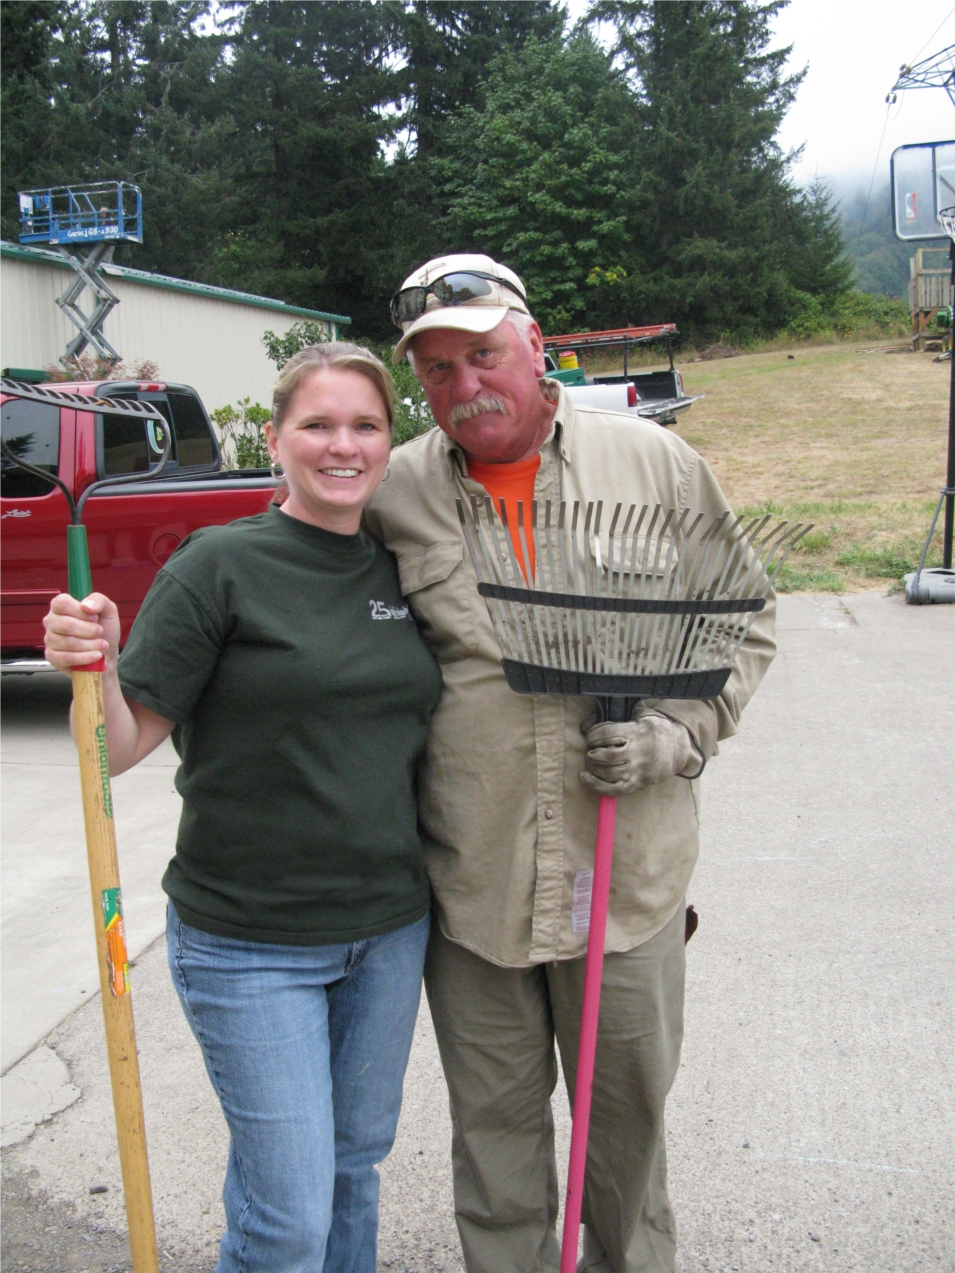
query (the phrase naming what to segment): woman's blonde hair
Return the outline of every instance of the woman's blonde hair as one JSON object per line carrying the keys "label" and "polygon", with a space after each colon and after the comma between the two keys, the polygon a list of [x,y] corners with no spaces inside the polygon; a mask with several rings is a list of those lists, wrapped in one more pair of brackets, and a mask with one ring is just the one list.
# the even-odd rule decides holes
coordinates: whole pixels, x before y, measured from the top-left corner
{"label": "woman's blonde hair", "polygon": [[273,391],[271,421],[274,428],[280,428],[289,409],[292,399],[304,380],[313,372],[327,370],[345,370],[357,372],[370,380],[380,394],[388,417],[389,427],[393,427],[394,417],[395,392],[391,374],[382,361],[369,350],[350,342],[332,341],[306,347],[294,354],[284,366]]}

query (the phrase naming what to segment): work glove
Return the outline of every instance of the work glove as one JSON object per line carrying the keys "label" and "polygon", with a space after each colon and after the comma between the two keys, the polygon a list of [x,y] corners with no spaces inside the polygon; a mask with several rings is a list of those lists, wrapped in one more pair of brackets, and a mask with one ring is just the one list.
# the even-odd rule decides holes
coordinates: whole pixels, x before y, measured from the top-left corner
{"label": "work glove", "polygon": [[579,775],[582,783],[598,795],[625,796],[676,775],[690,778],[698,776],[705,764],[705,757],[686,727],[659,713],[650,711],[636,720],[620,722],[597,722],[595,717],[586,718],[580,727],[586,738],[586,770]]}

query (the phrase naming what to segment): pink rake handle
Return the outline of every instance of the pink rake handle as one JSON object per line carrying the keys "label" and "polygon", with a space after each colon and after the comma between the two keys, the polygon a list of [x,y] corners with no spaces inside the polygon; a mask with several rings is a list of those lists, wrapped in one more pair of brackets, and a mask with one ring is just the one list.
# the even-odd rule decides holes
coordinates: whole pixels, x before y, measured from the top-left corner
{"label": "pink rake handle", "polygon": [[600,796],[599,803],[594,868],[576,1078],[560,1273],[575,1273],[588,1142],[607,915],[615,830],[616,797]]}

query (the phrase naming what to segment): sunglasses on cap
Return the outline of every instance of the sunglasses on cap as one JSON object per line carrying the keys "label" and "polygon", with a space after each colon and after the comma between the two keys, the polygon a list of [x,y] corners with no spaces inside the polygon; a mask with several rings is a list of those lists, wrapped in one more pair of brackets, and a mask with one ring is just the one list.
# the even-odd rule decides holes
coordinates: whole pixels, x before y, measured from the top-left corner
{"label": "sunglasses on cap", "polygon": [[482,271],[456,271],[436,279],[429,285],[407,287],[396,293],[390,304],[390,311],[393,322],[400,328],[405,324],[414,321],[425,313],[428,295],[433,295],[442,306],[452,306],[466,303],[479,297],[492,295],[492,283],[508,288],[525,303],[525,298],[519,288],[507,280]]}

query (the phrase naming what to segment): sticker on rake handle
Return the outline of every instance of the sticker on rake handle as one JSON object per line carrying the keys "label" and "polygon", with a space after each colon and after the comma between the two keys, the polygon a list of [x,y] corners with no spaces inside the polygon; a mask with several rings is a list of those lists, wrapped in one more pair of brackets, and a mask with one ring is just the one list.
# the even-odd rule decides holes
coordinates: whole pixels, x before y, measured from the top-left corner
{"label": "sticker on rake handle", "polygon": [[594,870],[577,871],[574,878],[572,900],[572,934],[589,933]]}
{"label": "sticker on rake handle", "polygon": [[101,790],[105,815],[109,820],[113,818],[109,772],[108,753],[105,724],[99,723],[95,728],[96,749],[100,775]]}
{"label": "sticker on rake handle", "polygon": [[115,997],[129,993],[129,969],[122,907],[121,890],[116,888],[102,890],[101,897],[106,938],[106,950],[111,992]]}

